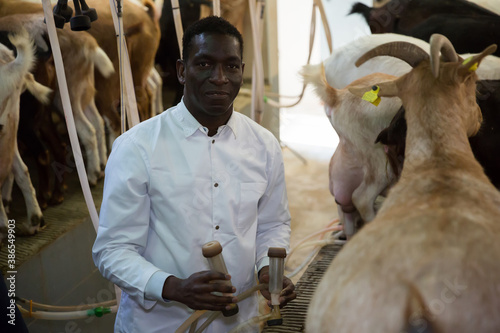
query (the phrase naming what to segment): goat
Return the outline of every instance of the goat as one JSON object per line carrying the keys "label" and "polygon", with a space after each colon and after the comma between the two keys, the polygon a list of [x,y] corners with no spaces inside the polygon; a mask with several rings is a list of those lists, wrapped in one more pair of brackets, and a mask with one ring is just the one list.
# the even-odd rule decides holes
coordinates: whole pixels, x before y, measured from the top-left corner
{"label": "goat", "polygon": [[421,0],[417,1],[409,0],[391,0],[384,5],[378,8],[371,8],[359,2],[354,4],[349,14],[357,13],[362,15],[367,22],[372,33],[387,33],[387,32],[404,34],[432,15],[445,14],[463,15],[475,18],[482,18],[488,16],[497,18],[496,14],[484,8],[466,0]]}
{"label": "goat", "polygon": [[[379,72],[397,76],[402,75],[410,71],[411,67],[407,64],[397,59],[389,57],[380,57],[371,59],[363,66],[359,68],[354,65],[353,60],[374,47],[390,42],[401,41],[412,43],[429,52],[430,47],[428,43],[422,40],[409,36],[391,33],[384,33],[365,36],[359,38],[337,49],[333,50],[332,54],[324,61],[325,72],[328,84],[337,89],[343,88],[353,81],[372,73]],[[493,56],[488,56],[483,60],[481,68],[478,68],[477,73],[480,79],[500,79],[500,58]],[[462,57],[467,58],[471,54],[463,54]]]}
{"label": "goat", "polygon": [[[66,71],[68,84],[73,89],[69,90],[76,128],[80,139],[85,149],[87,160],[87,173],[90,185],[95,185],[97,181],[103,174],[103,168],[107,160],[107,151],[105,137],[104,121],[95,104],[94,65],[97,70],[97,74],[107,78],[114,73],[114,67],[110,60],[91,35],[85,32],[73,32],[67,25],[65,29],[58,29],[58,35]],[[0,0],[1,29],[15,31],[24,25],[36,41],[43,41],[46,34],[46,26],[43,20],[43,10],[41,5],[24,1],[16,1]],[[57,159],[58,171],[58,176],[63,179],[62,171],[67,170],[66,161],[67,155],[55,152],[61,149],[57,143],[51,147],[53,152],[64,160]],[[53,103],[62,112],[62,105],[59,94],[56,94]],[[57,91],[55,78],[52,74],[51,82],[45,82]],[[46,62],[42,66],[51,66],[50,62]],[[62,194],[58,201],[62,200]]]}
{"label": "goat", "polygon": [[[142,4],[147,8],[147,12],[137,6],[136,2],[125,0],[123,4],[123,12],[124,32],[130,58],[130,62],[134,84],[138,110],[141,121],[148,119],[151,113],[151,97],[148,91],[148,82],[153,66],[160,39],[159,25],[156,17],[154,3],[150,0],[141,0]],[[118,109],[120,102],[119,75],[118,71],[108,78],[104,78],[96,72],[96,104],[110,130],[108,145],[110,148],[114,140],[121,132],[120,127],[121,121]],[[109,2],[97,0],[87,0],[87,5],[96,9],[99,14],[99,19],[93,22],[88,32],[96,39],[99,45],[113,62],[114,67],[118,68],[118,57],[116,37]]]}
{"label": "goat", "polygon": [[[476,93],[476,100],[481,109],[483,120],[481,128],[475,136],[469,138],[469,142],[474,155],[483,168],[485,173],[496,188],[500,189],[500,157],[497,153],[500,149],[500,80],[485,80],[477,82]],[[398,174],[403,165],[407,126],[404,116],[404,108],[401,108],[395,116],[388,127],[379,134],[375,142],[379,142],[387,146],[388,157],[395,173]]]}
{"label": "goat", "polygon": [[500,8],[499,4],[497,0],[469,0],[469,1],[474,3],[493,12],[497,14],[500,14]]}
{"label": "goat", "polygon": [[[428,53],[430,48],[428,43],[415,38],[396,34],[379,34],[360,38],[334,51],[331,56],[324,61],[324,73],[326,81],[322,79],[322,74],[318,67],[305,68],[303,72],[308,73],[307,82],[313,83],[326,105],[327,115],[332,125],[341,138],[344,133],[350,133],[350,145],[357,148],[346,149],[342,140],[331,161],[329,169],[329,179],[331,192],[335,197],[338,207],[340,220],[345,226],[359,225],[372,220],[375,210],[373,206],[375,199],[396,181],[396,161],[389,158],[392,169],[388,171],[385,151],[382,146],[373,144],[378,134],[378,127],[370,127],[369,123],[356,124],[364,119],[351,118],[348,122],[342,119],[336,120],[335,112],[330,111],[337,108],[340,102],[333,103],[331,98],[321,90],[334,92],[336,88],[343,88],[351,82],[375,72],[379,72],[399,76],[408,72],[412,68],[408,64],[398,59],[389,57],[378,57],[367,61],[365,65],[359,68],[353,65],[353,60],[373,48],[386,42],[399,41],[409,42],[418,46]],[[479,77],[500,77],[500,58],[492,56],[483,59],[482,66],[477,70]],[[355,111],[352,115],[364,113],[377,117],[377,112],[373,112],[373,105],[357,102],[352,107]],[[352,163],[357,160],[371,161],[360,168],[353,168]],[[384,110],[385,113],[395,115],[401,104]],[[389,125],[390,117],[384,117],[378,121],[386,121],[385,126]],[[358,126],[366,126],[367,130],[359,130]],[[377,180],[367,181],[366,176]],[[333,89],[326,88],[329,84]]]}
{"label": "goat", "polygon": [[[356,3],[350,12],[363,14],[373,34],[379,33],[392,32],[412,36],[427,41],[433,33],[443,34],[449,38],[459,53],[472,52],[478,52],[491,43],[497,41],[500,37],[497,31],[500,26],[500,16],[495,13],[473,3],[463,0],[423,0],[419,1],[403,0],[393,0],[379,8],[370,8],[363,4]],[[500,49],[494,54],[500,56]]]}
{"label": "goat", "polygon": [[[42,213],[36,199],[36,195],[29,176],[28,170],[21,158],[18,150],[16,137],[19,119],[19,101],[21,92],[28,86],[32,85],[32,92],[36,94],[40,100],[47,102],[50,89],[42,86],[37,86],[32,82],[33,78],[29,73],[34,61],[34,54],[33,45],[26,30],[21,30],[18,34],[9,36],[9,40],[17,48],[17,56],[15,60],[11,51],[0,43],[0,75],[2,79],[2,88],[0,92],[0,150],[1,154],[0,163],[0,187],[2,187],[2,194],[6,192],[3,187],[10,187],[13,181],[12,173],[23,194],[26,204],[28,216],[26,223],[15,225],[19,235],[28,235],[36,232],[44,225]],[[4,206],[0,203],[0,233],[4,239],[7,234],[8,220]]]}
{"label": "goat", "polygon": [[396,99],[384,99],[378,107],[370,104],[366,104],[347,90],[350,86],[358,84],[374,84],[382,80],[390,80],[395,76],[379,73],[371,74],[354,82],[343,89],[336,89],[328,85],[322,71],[323,65],[309,65],[304,66],[301,73],[305,82],[313,84],[315,91],[324,103],[326,113],[332,125],[339,137],[339,143],[332,157],[329,168],[329,188],[336,201],[340,219],[344,227],[345,234],[349,238],[354,234],[354,230],[360,227],[366,221],[371,221],[375,216],[375,200],[396,180],[395,175],[387,166],[384,148],[381,144],[374,145],[374,140],[378,134],[389,122],[400,107],[400,101]]}
{"label": "goat", "polygon": [[373,0],[372,7],[374,8],[378,8],[383,6],[391,0]]}
{"label": "goat", "polygon": [[[477,331],[484,333],[497,332],[500,325],[500,282],[499,278],[500,244],[500,192],[490,183],[472,152],[467,138],[480,129],[481,113],[475,97],[477,75],[470,69],[486,55],[494,52],[495,46],[491,46],[465,64],[456,54],[450,42],[441,36],[432,36],[431,41],[431,56],[414,45],[383,45],[358,60],[358,64],[375,55],[393,55],[405,60],[415,66],[410,72],[395,80],[378,83],[380,90],[377,96],[398,96],[405,106],[408,125],[405,164],[399,181],[390,191],[375,219],[354,236],[331,263],[314,294],[307,315],[306,332],[375,332],[393,333],[405,330],[425,332],[448,332],[461,333]],[[371,89],[370,85],[349,88],[351,92],[358,96]],[[439,60],[440,49],[443,55],[444,63]]]}

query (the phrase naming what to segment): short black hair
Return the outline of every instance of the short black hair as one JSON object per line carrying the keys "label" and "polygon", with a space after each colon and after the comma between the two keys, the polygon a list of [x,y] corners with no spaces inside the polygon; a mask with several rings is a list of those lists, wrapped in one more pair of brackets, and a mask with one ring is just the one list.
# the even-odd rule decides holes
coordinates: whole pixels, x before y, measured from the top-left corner
{"label": "short black hair", "polygon": [[183,37],[183,48],[182,57],[185,62],[188,57],[190,50],[192,46],[192,41],[196,35],[200,35],[204,33],[209,34],[217,34],[233,36],[239,41],[240,47],[241,58],[243,58],[243,39],[241,34],[236,27],[229,22],[223,18],[218,16],[209,16],[197,21],[188,27],[185,31]]}

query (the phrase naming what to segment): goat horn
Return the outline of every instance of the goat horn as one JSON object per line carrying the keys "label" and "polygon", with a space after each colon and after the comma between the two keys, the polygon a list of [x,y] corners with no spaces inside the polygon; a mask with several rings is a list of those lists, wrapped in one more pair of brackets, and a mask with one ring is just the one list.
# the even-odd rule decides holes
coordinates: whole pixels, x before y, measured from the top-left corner
{"label": "goat horn", "polygon": [[495,52],[497,48],[497,44],[492,44],[484,50],[479,54],[475,55],[471,60],[466,63],[461,65],[460,68],[466,68],[467,70],[475,64],[481,62],[483,58]]}
{"label": "goat horn", "polygon": [[367,61],[377,56],[390,56],[398,58],[408,63],[411,67],[416,67],[421,61],[429,58],[429,55],[423,50],[419,47],[413,44],[406,42],[390,42],[376,47],[371,50],[367,52],[356,61],[355,65],[358,67]]}
{"label": "goat horn", "polygon": [[433,34],[430,39],[430,59],[433,76],[437,78],[439,74],[440,58],[440,52],[443,56],[443,60],[447,62],[456,62],[459,60],[456,52],[452,44],[449,39],[442,35],[438,34]]}

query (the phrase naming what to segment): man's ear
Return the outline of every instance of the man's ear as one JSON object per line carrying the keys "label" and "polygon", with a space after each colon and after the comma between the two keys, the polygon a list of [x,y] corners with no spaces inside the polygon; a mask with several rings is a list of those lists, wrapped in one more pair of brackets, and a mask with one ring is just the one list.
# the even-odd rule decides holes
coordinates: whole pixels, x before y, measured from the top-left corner
{"label": "man's ear", "polygon": [[365,93],[373,90],[375,86],[379,88],[377,95],[380,97],[391,97],[398,96],[398,89],[396,83],[397,80],[388,81],[379,83],[374,86],[357,86],[349,87],[348,90],[353,94],[357,96],[362,98]]}
{"label": "man's ear", "polygon": [[243,86],[244,80],[243,81],[243,76],[244,72],[245,64],[243,61],[241,67],[242,74],[242,78],[241,85],[239,86]]}
{"label": "man's ear", "polygon": [[184,62],[182,59],[178,59],[176,63],[176,67],[177,77],[180,84],[183,85],[185,84],[185,67]]}

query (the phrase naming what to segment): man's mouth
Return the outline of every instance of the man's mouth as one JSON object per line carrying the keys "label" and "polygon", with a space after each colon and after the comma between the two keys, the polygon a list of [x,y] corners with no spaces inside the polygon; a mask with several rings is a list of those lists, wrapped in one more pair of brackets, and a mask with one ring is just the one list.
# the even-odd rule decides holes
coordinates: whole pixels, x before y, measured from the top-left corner
{"label": "man's mouth", "polygon": [[206,92],[206,95],[210,97],[224,97],[229,96],[229,93],[224,91],[210,91]]}

